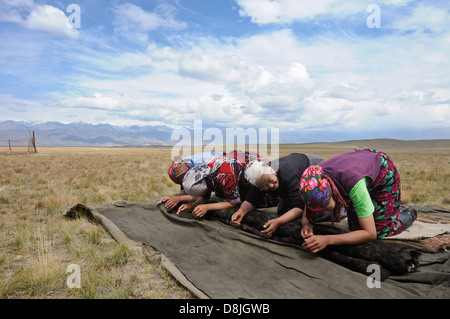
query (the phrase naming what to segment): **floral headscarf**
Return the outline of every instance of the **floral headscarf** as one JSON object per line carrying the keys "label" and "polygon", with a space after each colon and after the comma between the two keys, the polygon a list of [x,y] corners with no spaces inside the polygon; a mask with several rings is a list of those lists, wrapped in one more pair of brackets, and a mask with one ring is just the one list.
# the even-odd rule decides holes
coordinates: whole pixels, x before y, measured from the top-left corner
{"label": "floral headscarf", "polygon": [[180,156],[176,156],[178,157],[175,157],[171,165],[168,170],[168,174],[171,180],[175,183],[181,185],[183,181],[185,174],[190,168],[186,163]]}
{"label": "floral headscarf", "polygon": [[306,206],[312,211],[320,211],[329,204],[332,196],[332,188],[329,182],[325,176],[323,170],[320,166],[309,166],[304,172],[301,179],[300,188],[300,193],[303,200]]}

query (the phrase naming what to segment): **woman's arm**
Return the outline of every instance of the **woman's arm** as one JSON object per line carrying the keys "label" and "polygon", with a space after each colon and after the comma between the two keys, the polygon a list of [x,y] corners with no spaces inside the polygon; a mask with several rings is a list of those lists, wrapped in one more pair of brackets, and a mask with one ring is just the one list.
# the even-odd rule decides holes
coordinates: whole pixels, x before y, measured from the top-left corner
{"label": "woman's arm", "polygon": [[202,204],[198,205],[193,209],[192,214],[196,217],[203,217],[206,213],[207,211],[212,210],[216,210],[227,209],[235,207],[237,205],[233,205],[228,202],[223,202],[214,203]]}
{"label": "woman's arm", "polygon": [[197,206],[207,202],[209,200],[202,196],[195,197],[197,196],[190,196],[193,198],[193,202],[189,204],[187,203],[180,206],[176,214],[178,215],[179,214],[182,212],[190,212],[194,210]]}
{"label": "woman's arm", "polygon": [[243,217],[249,212],[253,210],[255,210],[255,206],[253,206],[250,202],[246,201],[244,201],[241,205],[239,209],[232,215],[231,220],[232,224],[235,226],[240,226],[240,222],[241,222]]}
{"label": "woman's arm", "polygon": [[196,196],[186,195],[177,195],[170,197],[171,196],[166,196],[161,199],[158,203],[158,205],[162,203],[165,203],[165,207],[171,209],[175,207],[181,202],[189,202],[194,201],[198,198]]}
{"label": "woman's arm", "polygon": [[301,233],[302,238],[305,239],[310,237],[313,236],[313,227],[307,217],[306,210],[305,212],[302,216],[301,222],[302,226]]}
{"label": "woman's arm", "polygon": [[[376,240],[377,235],[374,218],[373,217],[374,207],[369,193],[367,187],[367,178],[363,178],[357,182],[350,192],[349,196],[351,200],[359,221],[361,228],[361,230],[352,231],[348,233],[336,235],[314,236],[311,231],[309,235],[304,236],[302,231],[302,235],[305,240],[303,247],[317,253],[328,245],[345,245],[360,244]],[[309,229],[306,227],[305,232]]]}
{"label": "woman's arm", "polygon": [[189,202],[194,201],[196,200],[198,196],[193,196],[189,195],[185,194],[187,195],[178,195],[173,197],[175,197],[181,202]]}
{"label": "woman's arm", "polygon": [[296,206],[279,217],[276,218],[268,221],[264,226],[265,229],[260,232],[261,235],[265,237],[271,237],[278,227],[279,227],[289,222],[299,218],[303,215],[303,210],[297,207]]}
{"label": "woman's arm", "polygon": [[329,245],[353,245],[360,244],[376,240],[377,236],[374,218],[373,219],[373,215],[363,218],[359,218],[359,222],[362,229],[342,234],[334,235],[312,235],[308,238],[306,238],[304,243],[302,247],[314,253],[316,253],[320,251]]}

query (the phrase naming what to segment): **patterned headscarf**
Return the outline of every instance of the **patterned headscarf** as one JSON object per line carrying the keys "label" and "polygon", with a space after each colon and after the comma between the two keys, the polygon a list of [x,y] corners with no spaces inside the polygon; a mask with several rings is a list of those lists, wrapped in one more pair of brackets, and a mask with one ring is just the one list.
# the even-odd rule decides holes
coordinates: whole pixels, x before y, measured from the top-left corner
{"label": "patterned headscarf", "polygon": [[195,166],[186,173],[182,183],[182,185],[187,194],[193,196],[200,196],[204,195],[208,191],[208,187],[205,179],[212,173],[212,169],[205,163]]}
{"label": "patterned headscarf", "polygon": [[321,167],[319,166],[309,166],[304,172],[301,179],[300,188],[300,193],[303,200],[306,206],[312,211],[320,211],[329,204],[332,196],[332,188]]}
{"label": "patterned headscarf", "polygon": [[171,180],[175,183],[181,185],[183,181],[185,174],[190,168],[186,163],[180,156],[176,156],[173,160],[171,165],[168,170],[168,174]]}

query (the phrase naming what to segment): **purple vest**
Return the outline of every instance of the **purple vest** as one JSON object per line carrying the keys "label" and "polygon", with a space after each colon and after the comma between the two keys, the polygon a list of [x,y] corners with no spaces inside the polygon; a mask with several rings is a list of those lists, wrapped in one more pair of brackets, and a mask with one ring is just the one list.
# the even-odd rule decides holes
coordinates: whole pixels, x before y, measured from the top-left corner
{"label": "purple vest", "polygon": [[325,174],[332,178],[339,190],[342,197],[348,200],[350,191],[360,179],[367,176],[370,180],[370,182],[367,186],[369,187],[376,178],[380,171],[381,159],[380,155],[374,152],[360,151],[353,151],[355,152],[346,153],[338,155],[318,164],[318,165],[322,167]]}

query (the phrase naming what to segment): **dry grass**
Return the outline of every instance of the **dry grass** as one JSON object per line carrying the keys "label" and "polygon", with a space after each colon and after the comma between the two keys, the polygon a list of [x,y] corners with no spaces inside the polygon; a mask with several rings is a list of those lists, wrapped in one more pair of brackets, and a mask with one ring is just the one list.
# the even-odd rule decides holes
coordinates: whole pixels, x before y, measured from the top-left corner
{"label": "dry grass", "polygon": [[[62,217],[61,212],[78,203],[96,207],[119,201],[144,202],[159,196],[176,192],[178,188],[167,178],[167,168],[170,163],[170,148],[39,148],[39,154],[27,155],[25,149],[21,152],[16,149],[11,155],[7,155],[7,149],[0,149],[0,260],[0,298],[193,298],[192,294],[178,284],[159,264],[150,262],[142,256],[128,250],[122,245],[114,241],[102,227],[85,219],[67,220]],[[448,149],[433,148],[428,150],[410,149],[385,149],[395,162],[401,174],[404,203],[413,205],[434,204],[450,209],[450,154]],[[351,146],[297,145],[285,145],[280,148],[280,157],[293,152],[315,153],[325,158],[351,150]],[[81,271],[81,288],[68,288],[66,282],[68,276],[67,267],[71,264],[79,264]]]}
{"label": "dry grass", "polygon": [[[65,220],[60,213],[78,203],[84,203],[89,206],[96,207],[118,201],[143,202],[161,195],[174,193],[178,188],[167,178],[167,168],[170,162],[170,150],[147,149],[41,148],[38,154],[27,155],[26,150],[8,155],[0,150],[1,171],[0,182],[0,282],[0,298],[193,298],[191,294],[183,288],[157,264],[152,264],[142,256],[128,250],[122,245],[114,241],[102,227],[85,219]],[[66,287],[67,267],[71,264],[79,264],[81,271],[81,289]]]}

